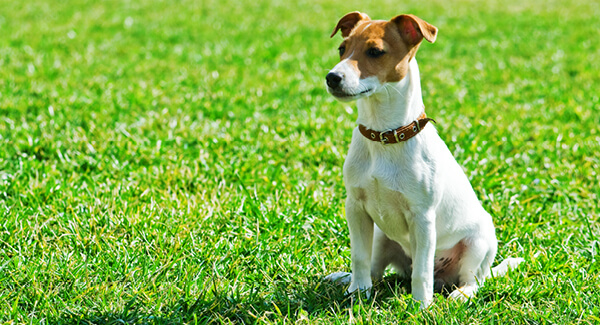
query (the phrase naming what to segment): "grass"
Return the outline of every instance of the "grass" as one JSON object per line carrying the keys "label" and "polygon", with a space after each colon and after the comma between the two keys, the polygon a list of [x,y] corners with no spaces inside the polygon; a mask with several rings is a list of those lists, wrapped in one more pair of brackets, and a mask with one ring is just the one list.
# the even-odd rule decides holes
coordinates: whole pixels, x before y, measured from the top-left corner
{"label": "grass", "polygon": [[[600,162],[600,51],[599,4],[595,1],[469,1],[345,1],[299,2],[179,1],[0,0],[0,158],[0,323],[6,324],[353,323],[417,323],[584,324],[600,322],[599,234]],[[336,63],[339,38],[327,38],[338,18],[352,9],[366,12],[373,18],[388,19],[399,13],[415,13],[441,29],[436,44],[424,44],[418,54],[427,113],[438,121],[437,130],[466,171],[485,208],[494,215],[499,241],[498,259],[521,255],[528,261],[506,277],[490,280],[470,304],[458,304],[439,296],[428,312],[418,312],[411,300],[406,282],[390,273],[377,287],[375,300],[365,301],[343,296],[343,290],[320,281],[326,273],[349,269],[349,241],[343,213],[344,191],[341,169],[356,116],[354,105],[335,102],[323,88],[325,72]]]}

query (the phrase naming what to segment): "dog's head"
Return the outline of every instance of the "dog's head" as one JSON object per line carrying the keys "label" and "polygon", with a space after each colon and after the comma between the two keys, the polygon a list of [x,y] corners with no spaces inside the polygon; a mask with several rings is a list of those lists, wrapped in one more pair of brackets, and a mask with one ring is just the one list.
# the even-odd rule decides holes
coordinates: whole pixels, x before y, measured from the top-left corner
{"label": "dog's head", "polygon": [[436,40],[437,28],[413,15],[400,15],[393,18],[389,21],[377,20],[371,20],[366,14],[358,12],[350,12],[340,19],[331,35],[331,38],[340,30],[344,39],[339,47],[340,61],[326,76],[327,91],[340,100],[349,101],[373,94],[384,84],[390,82],[398,82],[406,76],[410,60],[414,57],[423,38],[432,43]]}

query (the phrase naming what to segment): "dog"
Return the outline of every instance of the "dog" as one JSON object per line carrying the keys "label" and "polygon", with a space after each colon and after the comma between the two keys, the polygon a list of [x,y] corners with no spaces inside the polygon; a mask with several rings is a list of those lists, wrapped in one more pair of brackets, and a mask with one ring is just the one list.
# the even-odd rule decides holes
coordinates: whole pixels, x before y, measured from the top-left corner
{"label": "dog", "polygon": [[434,291],[447,290],[451,299],[466,300],[473,296],[486,277],[502,275],[522,262],[521,258],[506,259],[497,267],[490,269],[497,252],[497,241],[492,218],[481,205],[467,177],[425,114],[421,90],[419,70],[415,56],[423,39],[431,43],[436,40],[438,29],[415,15],[399,15],[388,21],[370,19],[368,15],[360,12],[350,12],[340,19],[330,37],[341,31],[343,41],[339,47],[340,62],[326,75],[327,91],[339,101],[357,101],[358,113],[358,127],[354,129],[343,172],[347,196],[345,209],[351,244],[351,273],[337,272],[326,276],[327,280],[345,283],[351,282],[346,292],[365,291],[369,297],[373,279],[381,279],[387,266],[392,265],[400,275],[410,277],[412,296],[424,309],[432,303]]}

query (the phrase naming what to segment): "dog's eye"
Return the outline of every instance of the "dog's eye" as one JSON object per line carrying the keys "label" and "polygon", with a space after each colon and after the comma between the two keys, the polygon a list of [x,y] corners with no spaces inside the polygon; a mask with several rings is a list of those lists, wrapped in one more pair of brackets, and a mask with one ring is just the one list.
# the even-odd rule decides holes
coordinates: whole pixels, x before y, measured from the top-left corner
{"label": "dog's eye", "polygon": [[384,51],[376,48],[371,48],[366,51],[367,56],[368,56],[372,58],[377,58],[381,56],[386,53]]}
{"label": "dog's eye", "polygon": [[340,57],[341,56],[345,53],[346,48],[344,47],[346,46],[340,46],[338,49]]}

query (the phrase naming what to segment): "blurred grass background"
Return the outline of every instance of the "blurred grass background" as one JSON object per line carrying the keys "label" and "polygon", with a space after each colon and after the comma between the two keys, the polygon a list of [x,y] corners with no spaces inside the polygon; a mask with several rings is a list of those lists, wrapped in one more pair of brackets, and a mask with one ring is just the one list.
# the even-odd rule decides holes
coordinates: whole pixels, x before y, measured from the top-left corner
{"label": "blurred grass background", "polygon": [[[427,322],[434,323],[590,323],[600,322],[598,244],[600,137],[599,131],[600,3],[593,1],[407,1],[281,2],[193,1],[14,1],[0,0],[0,321],[4,323],[58,324],[298,322],[315,323]],[[409,297],[407,285],[391,274],[378,286],[375,300],[361,303],[343,296],[343,290],[319,281],[327,273],[349,269],[349,241],[343,213],[344,192],[341,169],[357,114],[352,103],[337,103],[324,91],[324,75],[336,62],[340,38],[328,39],[339,17],[357,9],[376,19],[388,19],[400,13],[414,13],[440,29],[437,43],[422,45],[418,55],[427,114],[436,119],[438,131],[465,170],[486,209],[494,215],[500,246],[498,258],[523,256],[528,262],[508,277],[489,281],[472,304],[458,305],[440,296],[429,312],[417,313]],[[336,141],[342,133],[347,141]]]}

